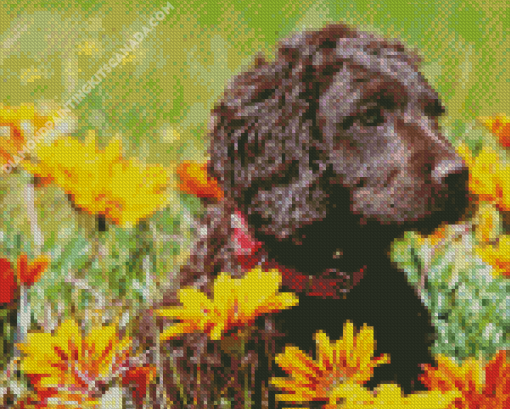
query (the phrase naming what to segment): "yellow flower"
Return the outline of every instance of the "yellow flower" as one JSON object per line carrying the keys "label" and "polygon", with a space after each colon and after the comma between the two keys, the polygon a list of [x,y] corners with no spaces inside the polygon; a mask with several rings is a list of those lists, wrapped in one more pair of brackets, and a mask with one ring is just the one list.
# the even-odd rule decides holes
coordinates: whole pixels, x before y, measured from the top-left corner
{"label": "yellow flower", "polygon": [[62,323],[54,335],[45,333],[28,333],[27,342],[22,344],[17,344],[19,350],[26,354],[21,361],[21,368],[31,380],[35,388],[41,395],[53,390],[62,393],[62,388],[70,393],[76,390],[93,392],[97,381],[107,381],[117,374],[121,365],[130,355],[131,341],[130,337],[119,341],[117,330],[114,325],[103,327],[99,326],[93,327],[87,337],[82,337],[79,327],[74,320],[70,319]]}
{"label": "yellow flower", "polygon": [[477,118],[487,129],[497,136],[501,145],[506,148],[510,147],[510,118],[504,114],[500,114],[496,116],[486,117],[481,117]]}
{"label": "yellow flower", "polygon": [[164,207],[168,204],[169,198],[165,193],[166,187],[170,185],[170,181],[172,176],[170,170],[158,165],[149,166],[145,166],[135,159],[114,163],[111,169],[111,179],[110,190],[106,192],[107,202],[107,216],[122,226],[127,227],[133,227],[139,220],[149,216],[156,211]]}
{"label": "yellow flower", "polygon": [[443,355],[436,356],[438,367],[434,368],[430,365],[424,365],[425,374],[420,377],[421,382],[430,390],[447,391],[459,391],[462,395],[456,399],[449,408],[478,409],[507,409],[510,402],[510,365],[507,360],[507,351],[502,350],[498,352],[490,362],[484,367],[481,361],[470,358],[459,366],[450,358]]}
{"label": "yellow flower", "polygon": [[84,144],[73,138],[59,139],[49,146],[42,146],[36,151],[40,162],[36,165],[24,163],[24,168],[33,174],[44,177],[51,177],[66,193],[70,194],[75,204],[82,209],[92,214],[102,214],[124,227],[132,227],[141,219],[150,215],[155,211],[165,206],[169,200],[164,191],[169,184],[172,174],[170,170],[157,165],[145,166],[135,159],[126,160],[122,156],[122,148],[120,139],[115,139],[102,151],[98,150],[94,131],[90,131]]}
{"label": "yellow flower", "polygon": [[489,264],[493,267],[494,275],[498,276],[499,274],[510,277],[510,236],[506,235],[500,235],[498,244],[496,246],[488,245],[475,247],[476,252],[483,260],[485,262]]}
{"label": "yellow flower", "polygon": [[22,166],[29,172],[42,177],[51,178],[67,193],[72,195],[75,204],[84,210],[94,214],[106,212],[106,201],[105,197],[107,185],[111,182],[111,167],[114,162],[121,160],[121,146],[120,141],[116,140],[109,145],[102,153],[97,150],[94,131],[90,131],[84,144],[73,138],[69,137],[57,140],[51,145],[40,145],[36,151],[39,162],[36,166],[25,161]]}
{"label": "yellow flower", "polygon": [[324,401],[335,401],[335,391],[338,385],[345,383],[355,383],[362,384],[368,381],[373,375],[373,368],[390,361],[387,353],[373,360],[374,348],[374,339],[373,328],[364,325],[358,334],[354,336],[354,325],[348,321],[344,326],[343,338],[335,342],[331,342],[326,334],[320,331],[315,335],[318,360],[313,360],[296,347],[287,347],[283,353],[278,355],[274,360],[293,378],[272,378],[270,382],[277,387],[291,394],[281,394],[277,396],[277,400],[291,402]]}
{"label": "yellow flower", "polygon": [[434,391],[426,393],[419,393],[413,394],[403,397],[400,387],[394,384],[383,384],[378,387],[375,394],[357,384],[348,383],[339,385],[335,391],[335,397],[344,399],[342,405],[338,406],[330,404],[326,405],[324,409],[333,409],[337,408],[348,409],[356,409],[361,406],[376,409],[398,408],[447,409],[454,399],[460,396],[459,391],[440,392],[442,391]]}
{"label": "yellow flower", "polygon": [[501,195],[501,185],[502,167],[500,162],[500,158],[497,152],[490,147],[483,147],[479,155],[474,159],[474,163],[470,170],[469,187],[472,192],[480,196],[481,200],[492,201],[496,201]]}
{"label": "yellow flower", "polygon": [[233,279],[223,272],[214,282],[213,300],[209,299],[204,293],[194,289],[181,289],[178,294],[183,307],[165,308],[155,311],[159,315],[178,319],[183,322],[173,326],[161,333],[161,340],[172,339],[184,333],[190,333],[198,330],[207,333],[213,341],[221,339],[223,333],[236,326],[250,325],[257,316],[291,307],[298,303],[297,297],[292,293],[278,293],[282,278],[278,270],[262,271],[260,267],[256,267],[239,279]]}
{"label": "yellow flower", "polygon": [[498,154],[495,150],[489,147],[484,147],[477,157],[473,158],[466,144],[461,144],[456,150],[466,163],[470,169],[469,180],[469,187],[470,191],[480,196],[480,199],[494,204],[504,211],[510,211],[510,166],[502,163]]}

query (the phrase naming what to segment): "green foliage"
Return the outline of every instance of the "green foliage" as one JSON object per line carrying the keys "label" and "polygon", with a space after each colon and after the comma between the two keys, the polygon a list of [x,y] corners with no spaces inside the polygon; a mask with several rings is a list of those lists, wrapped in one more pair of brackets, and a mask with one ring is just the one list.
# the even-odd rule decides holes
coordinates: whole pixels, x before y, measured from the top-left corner
{"label": "green foliage", "polygon": [[[427,244],[419,246],[415,232],[408,232],[403,239],[394,242],[392,255],[393,259],[407,274],[409,281],[416,287],[420,287],[422,301],[430,310],[433,324],[437,330],[438,338],[433,348],[433,352],[463,359],[473,356],[478,357],[480,353],[486,358],[493,356],[497,350],[510,348],[510,296],[510,282],[506,279],[492,276],[491,268],[472,254],[473,245],[471,235],[465,235],[460,239],[433,249]],[[425,287],[421,289],[420,285],[423,275],[426,275]]]}

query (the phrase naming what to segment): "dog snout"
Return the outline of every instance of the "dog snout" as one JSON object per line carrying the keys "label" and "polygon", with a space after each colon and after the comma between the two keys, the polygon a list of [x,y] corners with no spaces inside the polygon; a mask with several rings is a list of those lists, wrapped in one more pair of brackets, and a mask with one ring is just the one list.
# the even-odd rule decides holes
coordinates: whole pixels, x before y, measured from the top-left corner
{"label": "dog snout", "polygon": [[443,160],[438,163],[433,170],[431,175],[433,180],[436,184],[454,185],[456,180],[461,180],[467,175],[468,169],[464,161],[460,159],[454,160],[448,159],[450,160]]}
{"label": "dog snout", "polygon": [[438,184],[440,196],[444,198],[443,202],[439,201],[443,211],[436,214],[443,222],[450,223],[454,223],[465,217],[465,213],[468,209],[469,205],[469,194],[468,185],[469,175],[468,168],[462,160],[443,160],[433,169],[432,176]]}

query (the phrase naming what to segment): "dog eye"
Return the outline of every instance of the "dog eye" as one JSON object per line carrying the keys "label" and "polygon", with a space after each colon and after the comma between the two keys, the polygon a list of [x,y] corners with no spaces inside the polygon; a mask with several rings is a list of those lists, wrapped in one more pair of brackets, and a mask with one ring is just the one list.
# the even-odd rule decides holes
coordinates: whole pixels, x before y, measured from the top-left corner
{"label": "dog eye", "polygon": [[360,124],[364,126],[376,126],[380,125],[384,122],[384,118],[381,112],[381,110],[377,108],[373,108],[366,111],[366,113],[360,116],[359,119],[360,120]]}
{"label": "dog eye", "polygon": [[354,123],[355,119],[356,119],[355,116],[347,116],[342,123],[342,128],[345,130],[347,130],[351,128]]}

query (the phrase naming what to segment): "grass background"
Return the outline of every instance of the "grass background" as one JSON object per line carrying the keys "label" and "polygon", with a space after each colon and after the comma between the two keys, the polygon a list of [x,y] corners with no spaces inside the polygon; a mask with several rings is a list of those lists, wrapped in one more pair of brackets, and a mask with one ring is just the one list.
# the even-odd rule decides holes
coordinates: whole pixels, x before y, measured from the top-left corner
{"label": "grass background", "polygon": [[[475,124],[475,117],[510,111],[509,40],[510,6],[506,0],[440,1],[307,1],[299,0],[223,1],[200,0],[196,1],[170,1],[173,9],[130,55],[109,74],[76,108],[78,124],[75,134],[81,140],[88,130],[95,130],[102,147],[115,135],[122,135],[126,156],[136,156],[149,163],[172,164],[184,160],[205,161],[207,156],[206,128],[209,112],[232,76],[248,68],[255,53],[262,52],[271,60],[278,40],[297,30],[320,28],[328,22],[343,21],[391,37],[398,37],[409,46],[418,49],[423,58],[422,71],[443,99],[448,111],[441,121],[444,132],[454,144],[464,141],[476,152],[483,143],[494,143],[487,131]],[[45,239],[43,250],[52,256],[51,268],[30,291],[33,315],[32,326],[50,328],[60,319],[72,313],[89,323],[97,309],[107,304],[106,316],[125,314],[126,322],[135,315],[137,307],[159,297],[161,288],[171,284],[179,265],[185,262],[194,233],[193,221],[203,210],[196,198],[174,192],[170,205],[133,230],[109,225],[105,233],[97,233],[94,219],[74,211],[59,187],[51,186],[35,192],[40,224]],[[167,1],[21,1],[5,0],[0,5],[0,102],[15,106],[25,102],[63,104],[111,58]],[[34,246],[22,193],[29,179],[24,172],[16,172],[0,178],[0,256],[14,261],[20,253],[34,254]],[[492,311],[502,320],[508,319],[508,288],[500,283],[494,291],[502,301],[502,311]],[[465,356],[472,352],[465,339],[464,348],[449,350],[450,354]],[[4,341],[10,344],[13,330],[3,318]],[[106,247],[107,255],[97,258],[95,250],[99,244]],[[82,283],[82,288],[67,282],[70,276]],[[3,355],[0,365],[6,362],[8,355]]]}

